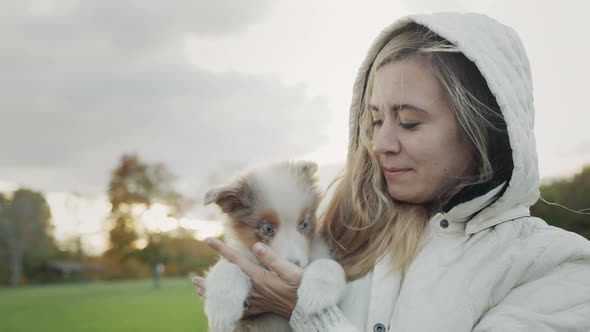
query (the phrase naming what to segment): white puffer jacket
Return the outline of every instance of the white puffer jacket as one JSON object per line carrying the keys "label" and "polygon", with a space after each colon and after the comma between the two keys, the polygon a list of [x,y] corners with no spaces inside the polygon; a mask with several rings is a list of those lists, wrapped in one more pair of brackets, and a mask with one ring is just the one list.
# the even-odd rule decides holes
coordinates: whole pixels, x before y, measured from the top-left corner
{"label": "white puffer jacket", "polygon": [[526,53],[515,31],[483,15],[471,14],[441,13],[405,17],[385,29],[373,43],[355,81],[350,116],[350,149],[355,148],[358,113],[367,73],[376,55],[392,32],[413,21],[425,26],[459,47],[465,55],[477,65],[494,95],[506,121],[514,167],[509,184],[503,194],[500,186],[474,199],[457,205],[447,212],[434,215],[430,221],[427,239],[418,256],[403,274],[389,272],[386,259],[381,260],[372,272],[348,285],[345,296],[338,308],[330,308],[320,315],[304,318],[296,308],[291,319],[291,325],[295,331],[389,331],[393,332],[534,331],[590,331],[590,242],[578,235],[548,225],[542,220],[530,216],[529,208],[539,197],[539,180],[534,131],[534,112],[531,75]]}

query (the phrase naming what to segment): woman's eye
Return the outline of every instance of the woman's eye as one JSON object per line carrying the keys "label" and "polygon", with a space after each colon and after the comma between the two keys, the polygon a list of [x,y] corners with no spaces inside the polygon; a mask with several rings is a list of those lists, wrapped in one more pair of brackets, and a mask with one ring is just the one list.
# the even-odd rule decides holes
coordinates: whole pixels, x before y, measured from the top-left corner
{"label": "woman's eye", "polygon": [[310,222],[308,221],[304,221],[304,222],[300,224],[300,228],[302,231],[306,231],[308,230],[310,226]]}
{"label": "woman's eye", "polygon": [[383,123],[383,121],[381,120],[373,120],[372,122],[372,126],[381,126]]}
{"label": "woman's eye", "polygon": [[418,126],[420,124],[418,123],[406,123],[400,122],[399,124],[402,128],[407,129],[412,129]]}
{"label": "woman's eye", "polygon": [[264,234],[268,235],[272,234],[274,230],[272,225],[270,224],[264,224],[261,229]]}

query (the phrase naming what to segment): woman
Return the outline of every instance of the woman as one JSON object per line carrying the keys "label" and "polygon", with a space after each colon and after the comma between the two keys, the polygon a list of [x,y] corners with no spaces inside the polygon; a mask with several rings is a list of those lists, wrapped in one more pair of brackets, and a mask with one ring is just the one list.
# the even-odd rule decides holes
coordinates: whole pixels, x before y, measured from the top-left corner
{"label": "woman", "polygon": [[[539,197],[539,181],[533,124],[534,116],[531,75],[524,48],[513,30],[483,15],[442,13],[406,17],[386,28],[373,43],[355,81],[350,117],[350,142],[345,174],[339,181],[322,221],[321,232],[332,243],[335,257],[345,268],[349,282],[345,295],[338,307],[326,308],[322,314],[306,317],[298,310],[296,292],[301,275],[298,268],[278,258],[260,243],[254,247],[254,253],[274,271],[267,272],[241,258],[217,240],[210,240],[210,245],[252,277],[254,289],[248,314],[272,311],[290,318],[294,331],[590,331],[590,243],[582,237],[551,226],[529,215],[529,208]],[[205,294],[203,279],[195,280],[201,296]]]}

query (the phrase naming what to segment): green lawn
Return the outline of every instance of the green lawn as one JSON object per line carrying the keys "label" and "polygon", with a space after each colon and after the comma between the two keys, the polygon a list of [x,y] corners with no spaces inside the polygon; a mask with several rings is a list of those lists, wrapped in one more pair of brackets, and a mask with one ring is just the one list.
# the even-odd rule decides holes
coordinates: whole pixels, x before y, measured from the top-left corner
{"label": "green lawn", "polygon": [[138,331],[142,332],[155,331],[164,331],[168,332],[181,331],[199,332],[207,330],[206,318],[203,313],[203,303],[196,294],[196,289],[187,278],[181,279],[164,279],[160,289],[154,288],[151,280],[106,282],[100,282],[80,284],[26,287],[21,289],[0,289],[0,331],[7,332],[58,331],[62,332],[105,331]]}

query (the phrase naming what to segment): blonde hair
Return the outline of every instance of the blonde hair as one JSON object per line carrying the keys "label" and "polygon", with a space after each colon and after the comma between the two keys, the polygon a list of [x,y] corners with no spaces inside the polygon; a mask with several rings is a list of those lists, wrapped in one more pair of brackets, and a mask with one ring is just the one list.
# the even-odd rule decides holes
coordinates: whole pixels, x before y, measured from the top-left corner
{"label": "blonde hair", "polygon": [[[334,193],[321,219],[320,233],[331,243],[337,260],[343,265],[349,280],[357,279],[370,271],[380,257],[389,252],[392,270],[403,270],[410,264],[417,254],[424,239],[429,217],[433,211],[441,208],[466,186],[489,181],[493,177],[494,167],[490,157],[491,138],[506,136],[502,134],[504,122],[494,97],[476,66],[461,53],[457,47],[428,29],[412,22],[394,33],[377,55],[369,72],[358,118],[359,134],[357,145],[349,157],[344,174],[330,185],[336,185]],[[378,162],[372,155],[372,136],[371,115],[367,108],[371,96],[375,72],[390,62],[410,58],[416,56],[425,56],[449,100],[464,137],[472,148],[468,153],[474,168],[473,176],[457,178],[456,185],[443,193],[430,205],[420,205],[397,201],[390,197]]]}

